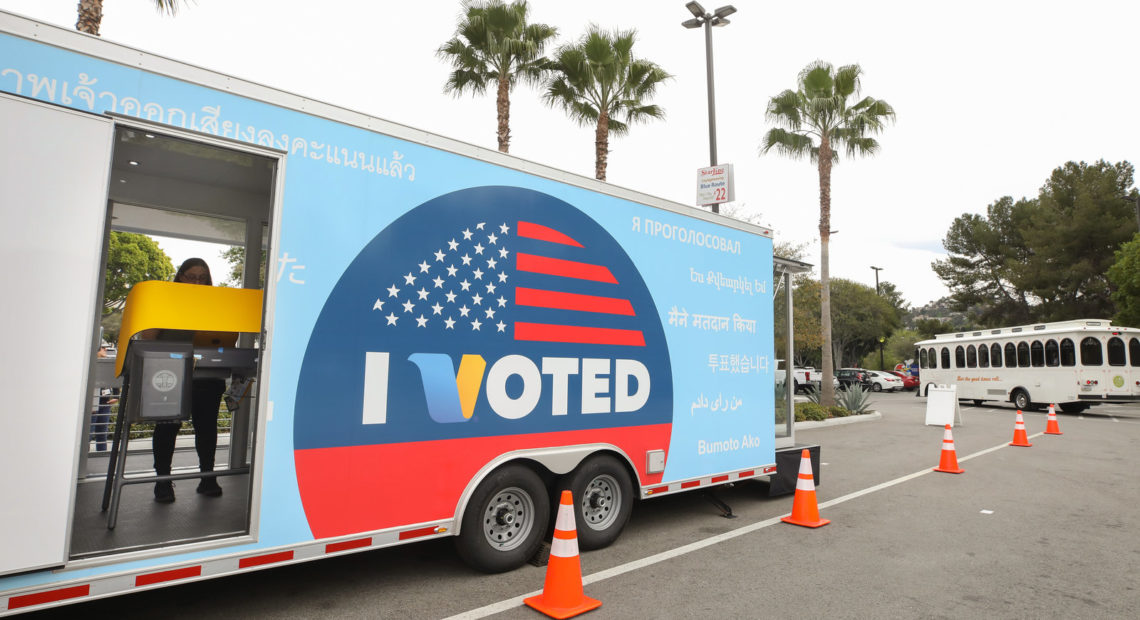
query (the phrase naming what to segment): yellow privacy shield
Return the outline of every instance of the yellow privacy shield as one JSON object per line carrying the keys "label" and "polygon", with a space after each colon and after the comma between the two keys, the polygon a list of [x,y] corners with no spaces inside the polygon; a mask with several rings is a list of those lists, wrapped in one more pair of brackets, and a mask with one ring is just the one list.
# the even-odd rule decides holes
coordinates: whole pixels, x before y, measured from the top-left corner
{"label": "yellow privacy shield", "polygon": [[136,284],[127,295],[118,342],[119,355],[116,360],[116,376],[121,374],[130,339],[139,332],[154,328],[220,332],[260,332],[263,294],[261,289],[241,289],[158,281],[149,281]]}

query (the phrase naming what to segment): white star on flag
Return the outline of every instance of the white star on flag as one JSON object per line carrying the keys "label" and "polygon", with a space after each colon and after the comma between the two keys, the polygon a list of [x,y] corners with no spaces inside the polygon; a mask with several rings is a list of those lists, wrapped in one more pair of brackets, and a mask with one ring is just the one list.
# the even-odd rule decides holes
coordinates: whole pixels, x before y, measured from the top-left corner
{"label": "white star on flag", "polygon": [[426,325],[428,320],[429,319],[425,318],[422,314],[416,318],[417,326],[418,327],[426,327]]}
{"label": "white star on flag", "polygon": [[410,300],[404,302],[403,306],[405,310],[405,312],[409,313],[413,311],[414,305]]}
{"label": "white star on flag", "polygon": [[423,261],[418,265],[420,269],[420,273],[426,273],[428,272],[430,268],[430,264],[425,261]]}
{"label": "white star on flag", "polygon": [[443,251],[441,250],[437,250],[434,254],[437,263],[438,262],[443,262],[445,255]]}
{"label": "white star on flag", "polygon": [[389,297],[397,297],[399,293],[399,290],[394,284],[387,289],[387,290],[389,294]]}
{"label": "white star on flag", "polygon": [[373,310],[382,310],[383,308],[383,303],[385,303],[378,298],[377,298],[373,307]]}
{"label": "white star on flag", "polygon": [[409,273],[404,276],[405,282],[409,285],[413,285],[415,282],[415,276],[413,276],[410,271]]}

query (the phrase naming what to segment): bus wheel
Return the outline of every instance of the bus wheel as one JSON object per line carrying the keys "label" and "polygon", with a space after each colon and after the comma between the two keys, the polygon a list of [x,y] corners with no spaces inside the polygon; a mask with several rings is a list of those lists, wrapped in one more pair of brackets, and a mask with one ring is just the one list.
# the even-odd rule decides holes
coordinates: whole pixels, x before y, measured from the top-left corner
{"label": "bus wheel", "polygon": [[979,399],[973,399],[973,404],[975,407],[979,407],[983,405],[984,401]]}
{"label": "bus wheel", "polygon": [[521,465],[513,464],[500,468],[482,481],[473,494],[464,512],[461,531],[456,541],[457,552],[464,561],[478,570],[489,573],[503,572],[521,566],[536,553],[543,539],[549,519],[550,497],[541,478],[533,471]]}
{"label": "bus wheel", "polygon": [[628,471],[618,459],[610,455],[598,455],[588,459],[577,467],[566,479],[564,488],[568,487],[573,494],[578,541],[581,548],[587,550],[603,548],[615,541],[630,518],[633,502],[632,482]]}
{"label": "bus wheel", "polygon": [[1024,410],[1028,409],[1031,403],[1029,395],[1024,389],[1016,389],[1013,393],[1011,399],[1017,409]]}

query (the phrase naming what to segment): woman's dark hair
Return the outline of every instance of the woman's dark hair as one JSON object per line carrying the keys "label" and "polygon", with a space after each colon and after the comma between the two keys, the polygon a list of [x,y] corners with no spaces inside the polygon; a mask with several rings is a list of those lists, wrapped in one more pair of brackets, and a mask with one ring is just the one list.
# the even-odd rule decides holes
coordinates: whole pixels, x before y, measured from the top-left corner
{"label": "woman's dark hair", "polygon": [[200,258],[190,258],[185,260],[179,268],[173,279],[174,282],[180,282],[185,272],[194,267],[200,266],[205,270],[207,279],[206,285],[212,286],[212,276],[209,268],[206,262]]}

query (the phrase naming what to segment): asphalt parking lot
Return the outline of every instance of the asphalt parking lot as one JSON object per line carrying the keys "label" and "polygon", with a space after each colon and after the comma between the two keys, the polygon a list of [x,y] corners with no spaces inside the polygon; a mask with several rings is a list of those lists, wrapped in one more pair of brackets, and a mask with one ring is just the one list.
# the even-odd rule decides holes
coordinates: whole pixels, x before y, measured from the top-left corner
{"label": "asphalt parking lot", "polygon": [[[1133,507],[1139,504],[1140,405],[1103,405],[1080,415],[1059,414],[1062,436],[1045,436],[1046,413],[1024,413],[1032,448],[1011,447],[1015,412],[1007,405],[961,408],[964,423],[953,430],[962,475],[930,472],[940,459],[942,427],[923,425],[926,399],[902,393],[874,395],[879,420],[797,431],[798,440],[822,445],[820,512],[832,523],[814,530],[779,522],[791,509],[792,497],[767,498],[762,483],[744,483],[717,492],[739,517],[726,520],[700,493],[686,493],[640,502],[622,537],[611,547],[581,555],[586,593],[604,602],[589,618],[799,617],[842,618],[1133,618],[1140,607],[1140,518]],[[97,616],[187,618],[342,618],[542,618],[520,601],[542,588],[544,569],[529,566],[501,575],[475,574],[457,559],[449,540],[439,540],[148,592],[47,612],[43,617]]]}

